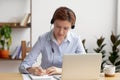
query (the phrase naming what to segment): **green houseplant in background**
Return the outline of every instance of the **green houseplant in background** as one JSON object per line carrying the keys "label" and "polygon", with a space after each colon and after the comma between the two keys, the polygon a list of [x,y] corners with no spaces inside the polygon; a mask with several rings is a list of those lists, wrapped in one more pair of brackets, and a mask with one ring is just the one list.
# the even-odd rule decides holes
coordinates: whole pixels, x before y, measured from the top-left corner
{"label": "green houseplant in background", "polygon": [[101,66],[101,70],[102,72],[104,67],[103,66],[106,61],[104,58],[105,58],[105,55],[106,51],[102,49],[104,48],[106,44],[104,43],[103,43],[105,38],[101,36],[101,37],[97,39],[97,43],[96,41],[98,47],[93,50],[97,53],[101,53],[102,54],[102,58],[103,60]]}
{"label": "green houseplant in background", "polygon": [[9,25],[5,24],[0,28],[0,57],[3,58],[9,58],[9,50],[12,43],[12,36],[11,35],[12,31]]}
{"label": "green houseplant in background", "polygon": [[108,60],[111,62],[108,64],[111,64],[115,66],[116,66],[116,72],[120,71],[120,58],[119,51],[120,39],[120,35],[117,35],[113,34],[113,31],[110,38],[111,39],[112,45],[112,51],[110,53],[110,57],[109,55]]}
{"label": "green houseplant in background", "polygon": [[85,45],[86,39],[83,39],[82,42],[84,48],[86,53],[88,53],[88,50]]}

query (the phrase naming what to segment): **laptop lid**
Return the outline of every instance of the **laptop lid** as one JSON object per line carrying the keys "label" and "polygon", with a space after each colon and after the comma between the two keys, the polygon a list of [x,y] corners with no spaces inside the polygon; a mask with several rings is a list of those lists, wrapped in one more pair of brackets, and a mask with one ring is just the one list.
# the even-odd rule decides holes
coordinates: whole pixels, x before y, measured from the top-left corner
{"label": "laptop lid", "polygon": [[98,80],[100,75],[101,64],[102,58],[102,54],[100,53],[88,53],[86,54],[65,54],[63,57],[62,73],[62,80]]}

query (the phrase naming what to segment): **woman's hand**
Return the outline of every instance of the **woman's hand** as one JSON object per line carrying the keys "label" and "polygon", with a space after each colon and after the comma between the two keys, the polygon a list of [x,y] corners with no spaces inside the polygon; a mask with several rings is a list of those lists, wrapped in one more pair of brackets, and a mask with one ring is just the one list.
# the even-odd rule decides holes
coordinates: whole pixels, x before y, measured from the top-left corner
{"label": "woman's hand", "polygon": [[46,73],[49,75],[57,74],[61,74],[62,73],[62,69],[57,67],[51,66],[53,67],[50,67],[46,69]]}
{"label": "woman's hand", "polygon": [[29,67],[31,68],[27,68],[27,71],[32,74],[35,75],[40,76],[46,74],[46,70],[44,70],[40,67]]}

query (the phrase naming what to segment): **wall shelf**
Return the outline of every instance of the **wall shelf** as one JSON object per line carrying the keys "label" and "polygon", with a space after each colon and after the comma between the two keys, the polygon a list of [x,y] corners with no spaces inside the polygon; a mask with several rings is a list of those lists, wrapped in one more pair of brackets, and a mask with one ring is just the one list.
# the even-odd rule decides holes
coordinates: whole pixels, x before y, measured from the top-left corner
{"label": "wall shelf", "polygon": [[5,24],[9,25],[11,28],[31,28],[31,23],[29,23],[25,26],[20,26],[20,23],[8,22],[0,22],[0,28]]}
{"label": "wall shelf", "polygon": [[1,58],[0,57],[0,61],[3,60],[23,60],[21,59],[15,59],[7,58],[9,59]]}
{"label": "wall shelf", "polygon": [[[23,14],[29,12],[30,14],[29,19],[26,21],[28,22],[24,21],[27,23],[26,26],[20,26],[20,21],[18,22],[10,22],[10,20],[0,21],[0,29],[4,24],[8,24],[13,30],[12,36],[14,37],[13,41],[14,40],[12,43],[13,45],[12,46],[14,47],[12,47],[13,49],[10,49],[14,51],[14,49],[17,45],[18,46],[21,41],[25,40],[27,43],[27,41],[30,42],[30,46],[28,47],[32,47],[32,0],[26,0],[27,3],[23,4],[24,1],[18,1],[20,0],[16,1],[18,5],[19,3],[21,8],[24,6],[25,10],[24,8],[21,12],[21,9],[19,10],[17,16],[16,17],[21,17],[21,19],[23,18],[20,16],[24,16],[20,14]],[[3,58],[0,58],[0,62],[2,60],[11,60],[12,61],[17,60],[21,60],[22,62],[23,58],[23,57],[20,59],[15,59],[17,58],[13,59],[11,57],[7,59]],[[15,8],[12,6],[13,7],[9,7],[13,9],[10,10],[15,10],[10,12],[13,12],[17,10],[12,8]],[[12,15],[10,16],[14,18]],[[10,5],[12,3],[11,1]],[[14,44],[16,45],[14,46],[13,46]],[[8,15],[10,14],[9,12]],[[5,17],[7,16],[2,16]],[[26,35],[27,33],[27,37]],[[14,52],[10,52],[12,53]],[[13,54],[9,54],[11,55]],[[21,55],[23,55],[22,53]]]}

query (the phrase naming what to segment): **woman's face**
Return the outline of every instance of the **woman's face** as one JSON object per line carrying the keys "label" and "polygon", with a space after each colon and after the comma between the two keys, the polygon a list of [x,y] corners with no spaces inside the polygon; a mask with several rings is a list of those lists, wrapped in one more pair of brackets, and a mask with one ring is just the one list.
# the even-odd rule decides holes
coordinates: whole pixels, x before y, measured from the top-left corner
{"label": "woman's face", "polygon": [[54,35],[57,41],[59,38],[59,40],[63,40],[66,36],[68,32],[71,28],[71,23],[69,21],[65,20],[55,20],[54,25],[54,30],[53,28],[54,32]]}

